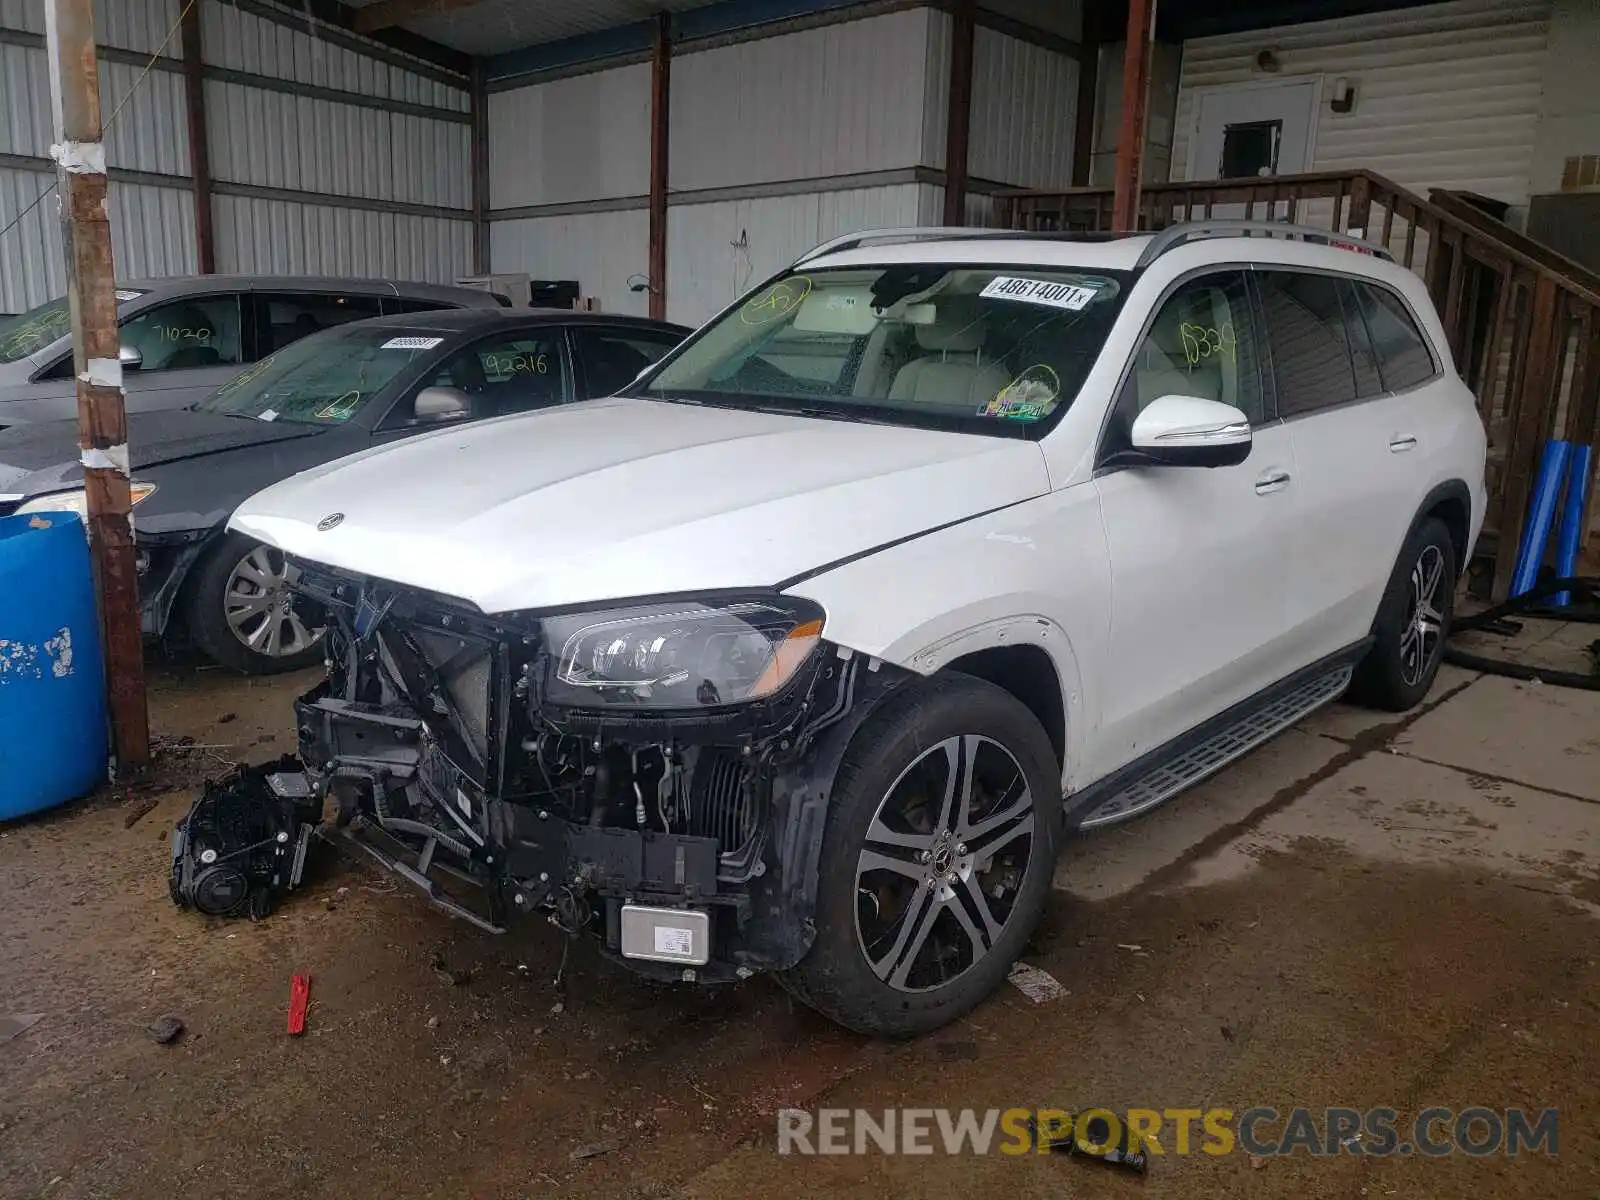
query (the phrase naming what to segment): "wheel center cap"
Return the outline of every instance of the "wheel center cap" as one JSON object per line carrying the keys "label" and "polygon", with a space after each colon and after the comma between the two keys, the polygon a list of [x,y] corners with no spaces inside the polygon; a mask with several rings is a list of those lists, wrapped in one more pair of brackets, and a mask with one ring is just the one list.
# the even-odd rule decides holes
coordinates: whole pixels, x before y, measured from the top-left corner
{"label": "wheel center cap", "polygon": [[955,860],[954,850],[946,843],[942,843],[935,849],[931,865],[937,874],[946,874],[952,870]]}

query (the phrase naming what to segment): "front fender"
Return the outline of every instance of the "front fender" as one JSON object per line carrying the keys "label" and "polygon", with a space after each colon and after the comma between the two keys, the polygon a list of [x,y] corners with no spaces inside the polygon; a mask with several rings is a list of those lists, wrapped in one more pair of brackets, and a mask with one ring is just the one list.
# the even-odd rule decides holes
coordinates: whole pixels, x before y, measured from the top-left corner
{"label": "front fender", "polygon": [[[959,613],[905,634],[885,651],[884,658],[928,676],[963,657],[986,650],[1028,645],[1046,654],[1053,664],[1065,715],[1062,791],[1069,791],[1083,761],[1084,714],[1082,674],[1077,653],[1067,632],[1055,621],[1041,613],[1023,611],[1016,614],[986,619],[950,632],[946,627],[964,618]],[[1026,597],[1002,597],[995,602],[1026,609]]]}
{"label": "front fender", "polygon": [[795,583],[786,590],[820,604],[826,613],[825,637],[921,675],[930,675],[971,652],[1023,644],[1040,648],[1054,665],[1065,712],[1063,788],[1074,790],[1091,758],[1086,747],[1099,723],[1100,666],[1109,635],[1112,581],[1098,498],[1092,486],[1073,486],[901,544]]}

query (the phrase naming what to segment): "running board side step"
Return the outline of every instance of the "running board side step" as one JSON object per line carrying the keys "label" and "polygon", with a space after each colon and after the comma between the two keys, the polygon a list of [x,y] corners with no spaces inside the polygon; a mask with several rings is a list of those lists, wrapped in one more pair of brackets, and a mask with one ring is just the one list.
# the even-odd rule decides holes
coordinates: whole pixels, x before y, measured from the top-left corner
{"label": "running board side step", "polygon": [[1350,649],[1219,715],[1186,736],[1139,758],[1100,782],[1064,798],[1070,829],[1093,829],[1138,817],[1195,785],[1342,695],[1349,685],[1356,664],[1368,643]]}

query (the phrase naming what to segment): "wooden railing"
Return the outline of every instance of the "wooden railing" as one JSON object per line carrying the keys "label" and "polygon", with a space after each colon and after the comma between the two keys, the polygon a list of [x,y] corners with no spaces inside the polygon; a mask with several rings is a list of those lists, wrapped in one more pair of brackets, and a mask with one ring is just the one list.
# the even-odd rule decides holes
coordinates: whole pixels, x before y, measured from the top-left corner
{"label": "wooden railing", "polygon": [[[1593,446],[1600,434],[1600,278],[1512,230],[1452,194],[1436,192],[1427,200],[1370,171],[1347,171],[1253,179],[1152,185],[1143,190],[1140,228],[1157,230],[1177,221],[1235,217],[1283,221],[1363,236],[1388,248],[1398,263],[1422,276],[1442,318],[1457,367],[1474,392],[1490,439],[1489,504],[1480,552],[1493,557],[1493,592],[1498,599],[1508,590],[1538,457],[1545,442],[1555,437]],[[1011,191],[995,197],[995,225],[1028,230],[1102,232],[1110,229],[1111,189],[1087,188],[1051,192]],[[1591,479],[1582,523],[1584,568],[1592,573],[1600,556],[1600,530],[1595,529],[1595,486]]]}

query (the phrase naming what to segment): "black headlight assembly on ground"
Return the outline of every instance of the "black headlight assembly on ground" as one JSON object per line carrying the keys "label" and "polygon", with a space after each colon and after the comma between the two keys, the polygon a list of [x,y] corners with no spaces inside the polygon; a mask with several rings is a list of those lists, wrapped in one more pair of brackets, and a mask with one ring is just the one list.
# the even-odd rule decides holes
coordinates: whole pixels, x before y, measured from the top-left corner
{"label": "black headlight assembly on ground", "polygon": [[271,764],[241,768],[220,782],[210,780],[173,835],[170,892],[175,903],[210,916],[267,916],[274,908],[280,893],[298,886],[302,878],[309,839],[320,817],[321,800],[310,787],[297,759],[287,757]]}

